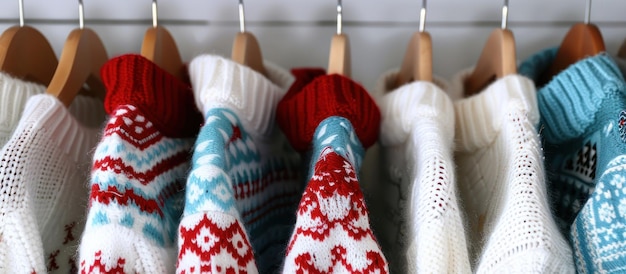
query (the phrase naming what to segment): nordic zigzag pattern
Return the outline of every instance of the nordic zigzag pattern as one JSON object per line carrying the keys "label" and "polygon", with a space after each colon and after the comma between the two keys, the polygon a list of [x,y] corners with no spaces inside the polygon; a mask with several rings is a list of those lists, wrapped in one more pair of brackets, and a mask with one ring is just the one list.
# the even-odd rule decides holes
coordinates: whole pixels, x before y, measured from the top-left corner
{"label": "nordic zigzag pattern", "polygon": [[626,190],[626,155],[621,155],[609,162],[605,172],[601,176],[590,198],[579,213],[571,227],[570,238],[574,248],[578,273],[620,273],[626,271],[626,233]]}
{"label": "nordic zigzag pattern", "polygon": [[275,143],[285,142],[284,137],[274,138],[270,141],[275,144],[258,141],[246,131],[235,112],[224,108],[213,108],[205,115],[206,121],[199,134],[192,159],[192,170],[187,180],[184,216],[179,227],[179,251],[177,273],[232,273],[272,273],[282,260],[281,254],[287,243],[290,231],[295,221],[293,213],[296,209],[300,194],[303,187],[297,183],[299,177],[298,166],[299,157],[296,152],[275,148],[280,146]]}
{"label": "nordic zigzag pattern", "polygon": [[347,119],[339,117],[330,117],[321,122],[314,135],[313,144],[314,157],[312,161],[310,180],[301,200],[297,214],[296,228],[289,243],[283,273],[389,273],[387,262],[370,228],[368,213],[363,195],[359,186],[357,173],[365,151],[360,143],[351,124]]}
{"label": "nordic zigzag pattern", "polygon": [[[182,199],[184,179],[188,168],[187,160],[192,143],[191,139],[174,139],[163,136],[156,128],[137,108],[131,105],[125,105],[117,108],[108,122],[102,139],[95,151],[91,182],[90,206],[85,230],[80,247],[80,262],[81,273],[89,273],[104,266],[108,269],[122,268],[126,274],[137,270],[132,268],[141,263],[134,261],[143,259],[137,253],[148,252],[145,250],[126,250],[121,247],[146,245],[156,249],[170,248],[175,238],[176,227],[182,208],[175,199]],[[101,235],[102,231],[113,234],[113,238]],[[165,262],[167,258],[159,258]]]}

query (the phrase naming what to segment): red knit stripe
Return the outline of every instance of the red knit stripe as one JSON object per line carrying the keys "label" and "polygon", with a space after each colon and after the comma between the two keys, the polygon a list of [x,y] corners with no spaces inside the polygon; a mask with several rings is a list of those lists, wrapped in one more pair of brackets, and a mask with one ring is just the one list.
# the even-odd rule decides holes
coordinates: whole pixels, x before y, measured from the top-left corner
{"label": "red knit stripe", "polygon": [[109,60],[101,69],[102,80],[108,90],[105,99],[105,110],[112,116],[117,107],[124,105],[132,105],[136,107],[166,136],[174,138],[189,137],[196,135],[203,120],[194,103],[193,95],[190,85],[179,80],[141,55],[123,55]]}
{"label": "red knit stripe", "polygon": [[154,182],[155,178],[164,174],[168,171],[174,169],[188,161],[188,152],[182,151],[174,155],[161,161],[145,172],[137,172],[134,167],[125,163],[122,159],[109,156],[107,156],[103,159],[96,160],[93,166],[93,170],[98,170],[114,172],[116,174],[124,174],[124,176],[130,180],[137,180],[143,185],[147,185]]}
{"label": "red knit stripe", "polygon": [[332,75],[322,75],[319,70],[293,70],[294,74],[297,78],[294,84],[284,98],[279,102],[277,110],[277,122],[286,135],[293,147],[301,152],[310,149],[313,135],[317,127],[324,119],[334,116],[344,117],[351,122],[362,144],[366,148],[372,145],[378,137],[380,121],[380,112],[374,101],[366,90],[362,86],[348,78],[336,74]]}
{"label": "red knit stripe", "polygon": [[130,204],[134,204],[138,206],[141,211],[148,213],[157,213],[161,217],[163,217],[163,212],[157,200],[145,198],[140,195],[134,193],[134,189],[129,189],[125,191],[121,191],[114,186],[108,186],[106,190],[101,190],[98,184],[92,185],[90,198],[91,202],[99,202],[108,206],[112,202],[116,202],[120,205],[126,206]]}

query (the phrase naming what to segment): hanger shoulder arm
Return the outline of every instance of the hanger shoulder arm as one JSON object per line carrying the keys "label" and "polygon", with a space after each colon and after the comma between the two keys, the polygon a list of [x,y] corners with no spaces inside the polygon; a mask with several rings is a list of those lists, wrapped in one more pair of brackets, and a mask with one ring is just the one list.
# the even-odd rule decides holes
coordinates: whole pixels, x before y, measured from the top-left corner
{"label": "hanger shoulder arm", "polygon": [[465,81],[465,87],[466,95],[471,95],[476,93],[483,89],[491,82],[496,79],[501,78],[507,75],[517,73],[516,60],[516,52],[514,36],[510,30],[506,29],[497,29],[492,32],[485,45],[475,68],[471,75]]}
{"label": "hanger shoulder arm", "polygon": [[35,82],[47,86],[50,82],[56,69],[58,63],[56,55],[47,39],[37,30],[28,26],[21,27],[17,26],[7,29],[0,37],[0,71],[8,73],[13,76]]}
{"label": "hanger shoulder arm", "polygon": [[618,51],[617,56],[622,59],[626,59],[626,39],[625,39],[620,47]]}
{"label": "hanger shoulder arm", "polygon": [[396,82],[396,87],[399,87],[407,83],[414,81],[427,81],[432,82],[433,75],[432,60],[432,42],[430,34],[427,32],[416,32],[412,37],[408,45]]}
{"label": "hanger shoulder arm", "polygon": [[560,45],[559,49],[555,58],[552,64],[540,82],[544,85],[564,69],[582,59],[596,55],[606,50],[603,38],[601,33],[597,26],[591,24],[577,23],[568,32]]}
{"label": "hanger shoulder arm", "polygon": [[328,69],[327,74],[339,74],[347,77],[351,77],[351,58],[350,45],[349,40],[347,35],[343,34],[335,34],[331,40],[331,44],[329,58]]}
{"label": "hanger shoulder arm", "polygon": [[156,28],[151,28],[146,31],[142,44],[141,55],[153,62],[166,71],[179,79],[184,79],[185,72],[184,71],[185,67],[180,54],[176,43],[173,37],[169,31],[161,26],[157,26]]}
{"label": "hanger shoulder arm", "polygon": [[259,44],[255,36],[248,32],[239,32],[235,37],[233,44],[231,59],[236,62],[245,65],[262,74],[263,75],[267,75],[264,65],[263,60],[262,52]]}
{"label": "hanger shoulder arm", "polygon": [[69,106],[72,101],[81,89],[85,83],[89,84],[90,90],[102,95],[104,89],[101,83],[100,73],[100,69],[108,59],[104,45],[96,33],[89,29],[76,29],[70,33],[63,49],[59,63],[51,82],[47,89],[47,93],[57,96],[60,101]]}

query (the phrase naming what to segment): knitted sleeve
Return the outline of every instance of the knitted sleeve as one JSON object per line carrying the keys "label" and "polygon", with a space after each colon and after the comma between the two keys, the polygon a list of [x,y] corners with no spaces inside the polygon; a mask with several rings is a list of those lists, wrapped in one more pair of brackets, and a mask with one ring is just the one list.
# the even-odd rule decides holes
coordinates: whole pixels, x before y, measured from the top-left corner
{"label": "knitted sleeve", "polygon": [[308,183],[298,207],[296,225],[288,247],[283,273],[304,273],[308,272],[365,273],[370,272],[389,273],[387,262],[370,228],[368,212],[359,184],[357,175],[363,158],[364,148],[373,144],[377,137],[380,120],[380,112],[372,99],[363,88],[349,79],[338,75],[316,77],[300,90],[292,88],[278,107],[278,121],[293,145],[300,151],[312,150]]}

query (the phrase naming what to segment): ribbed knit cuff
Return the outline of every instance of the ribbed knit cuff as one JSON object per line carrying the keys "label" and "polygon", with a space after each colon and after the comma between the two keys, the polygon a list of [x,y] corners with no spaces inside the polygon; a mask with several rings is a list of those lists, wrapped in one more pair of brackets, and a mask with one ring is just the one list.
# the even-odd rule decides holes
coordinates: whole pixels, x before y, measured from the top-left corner
{"label": "ribbed knit cuff", "polygon": [[381,144],[387,146],[393,146],[404,143],[406,139],[412,131],[422,119],[433,119],[439,121],[437,124],[442,126],[442,135],[452,141],[454,134],[454,107],[448,95],[443,91],[441,87],[445,87],[445,83],[437,78],[435,78],[434,83],[422,81],[416,81],[402,86],[394,90],[388,90],[394,86],[399,71],[396,69],[385,74],[379,79],[375,93],[376,99],[381,112],[382,119],[381,123],[380,140]]}
{"label": "ribbed knit cuff", "polygon": [[472,69],[468,69],[457,74],[451,84],[447,94],[458,100],[454,101],[456,130],[455,137],[461,151],[470,151],[489,146],[498,135],[512,103],[517,103],[527,114],[530,122],[536,125],[539,121],[539,110],[537,106],[537,98],[535,86],[531,80],[521,75],[509,75],[495,81],[484,90],[472,96],[462,99],[465,79],[471,74]]}
{"label": "ribbed knit cuff", "polygon": [[317,69],[310,70],[294,70],[293,72],[296,77],[294,85],[280,102],[277,111],[277,121],[294,148],[302,152],[310,149],[314,133],[320,123],[327,118],[335,116],[346,118],[353,126],[359,139],[365,148],[369,147],[377,140],[380,123],[380,112],[373,99],[363,87],[350,79],[340,75],[324,75],[322,70]]}
{"label": "ribbed knit cuff", "polygon": [[205,115],[212,108],[228,108],[236,113],[247,130],[250,134],[261,137],[266,137],[272,132],[275,121],[275,111],[279,100],[283,97],[293,78],[288,72],[268,62],[264,62],[268,77],[263,76],[250,68],[225,58],[214,55],[204,55],[194,58],[190,64],[190,75],[195,96],[196,105]]}
{"label": "ribbed knit cuff", "polygon": [[118,106],[129,105],[136,107],[146,116],[147,120],[152,122],[160,132],[166,136],[174,138],[191,137],[196,135],[202,122],[202,117],[196,109],[193,102],[193,95],[189,84],[182,82],[147,59],[139,55],[130,54],[113,58],[106,63],[101,70],[102,78],[107,90],[105,101],[105,109],[110,116]]}
{"label": "ribbed knit cuff", "polygon": [[[542,122],[546,125],[543,129],[543,135],[548,142],[557,143],[581,136],[591,126],[597,121],[596,116],[600,112],[605,101],[620,97],[624,98],[626,92],[623,77],[619,69],[610,56],[602,54],[582,60],[572,65],[557,75],[547,84],[538,90],[538,99]],[[537,81],[541,72],[546,70],[556,56],[556,49],[549,49],[539,53],[522,63],[520,69]]]}

